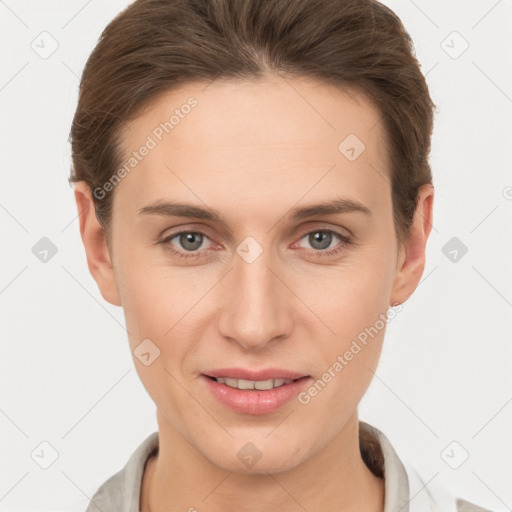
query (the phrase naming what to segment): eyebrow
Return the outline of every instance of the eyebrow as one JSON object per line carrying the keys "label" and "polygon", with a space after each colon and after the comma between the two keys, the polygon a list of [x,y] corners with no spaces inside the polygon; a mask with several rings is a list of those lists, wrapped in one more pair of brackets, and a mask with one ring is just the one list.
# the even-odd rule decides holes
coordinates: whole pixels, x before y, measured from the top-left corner
{"label": "eyebrow", "polygon": [[[200,207],[192,204],[180,202],[167,202],[157,201],[139,209],[138,216],[149,215],[158,215],[174,217],[185,217],[224,223],[222,216],[217,210],[207,207]],[[326,202],[314,204],[303,207],[298,207],[291,210],[286,216],[293,220],[298,220],[319,215],[329,215],[359,212],[369,216],[373,215],[371,210],[363,204],[355,200],[344,198],[340,198]]]}

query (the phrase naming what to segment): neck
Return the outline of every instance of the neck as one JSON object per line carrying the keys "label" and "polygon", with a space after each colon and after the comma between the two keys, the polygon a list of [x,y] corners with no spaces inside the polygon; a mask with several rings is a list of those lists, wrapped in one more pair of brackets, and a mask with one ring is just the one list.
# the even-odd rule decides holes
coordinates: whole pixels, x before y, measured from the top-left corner
{"label": "neck", "polygon": [[357,410],[336,437],[319,452],[288,471],[276,473],[254,474],[243,474],[227,471],[215,465],[192,446],[159,415],[159,453],[148,461],[142,483],[140,504],[142,512],[185,511],[206,510],[210,512],[227,512],[242,510],[246,512],[260,512],[265,509],[277,512],[289,512],[299,510],[336,510],[340,512],[382,512],[384,504],[384,481],[373,474],[365,464],[360,454]]}

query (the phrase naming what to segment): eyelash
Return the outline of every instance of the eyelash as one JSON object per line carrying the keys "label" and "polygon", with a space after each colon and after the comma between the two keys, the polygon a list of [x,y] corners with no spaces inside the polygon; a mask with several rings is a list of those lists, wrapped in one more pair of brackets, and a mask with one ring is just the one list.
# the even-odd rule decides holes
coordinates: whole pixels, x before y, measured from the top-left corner
{"label": "eyelash", "polygon": [[[333,249],[328,249],[320,250],[310,249],[317,257],[333,256],[345,250],[353,243],[352,238],[330,229],[313,229],[315,230],[306,231],[301,234],[299,238],[299,241],[307,235],[320,232],[332,234],[340,239],[341,243]],[[201,252],[197,251],[182,252],[175,249],[169,244],[170,241],[180,235],[188,233],[200,234],[207,238],[209,238],[207,234],[199,229],[194,230],[186,230],[171,234],[159,242],[158,243],[163,245],[165,250],[169,251],[174,256],[181,258],[191,258],[196,259],[202,256]]]}

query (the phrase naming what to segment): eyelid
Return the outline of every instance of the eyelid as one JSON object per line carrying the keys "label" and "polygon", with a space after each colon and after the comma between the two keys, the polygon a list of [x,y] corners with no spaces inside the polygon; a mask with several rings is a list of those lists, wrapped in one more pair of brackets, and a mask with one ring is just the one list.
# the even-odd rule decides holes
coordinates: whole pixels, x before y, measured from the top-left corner
{"label": "eyelid", "polygon": [[[169,241],[178,236],[183,234],[192,233],[196,234],[197,233],[202,235],[209,240],[213,244],[215,243],[209,235],[203,230],[199,228],[181,228],[180,230],[164,235],[160,243],[169,243]],[[201,252],[206,250],[205,248],[201,251],[189,251],[192,252]]]}
{"label": "eyelid", "polygon": [[[353,236],[352,232],[346,228],[342,228],[341,226],[335,227],[328,226],[320,224],[321,225],[312,225],[314,226],[309,225],[300,230],[298,236],[301,238],[306,235],[315,232],[322,231],[334,233],[343,238],[348,239],[352,238]],[[343,233],[344,230],[347,233]]]}
{"label": "eyelid", "polygon": [[[200,233],[209,238],[212,242],[218,238],[223,238],[224,242],[228,245],[235,242],[236,240],[232,234],[221,226],[216,228],[211,226],[207,223],[203,223],[195,224],[192,220],[190,223],[186,223],[165,228],[157,236],[157,240],[161,240],[170,236],[176,236],[176,235],[188,232]],[[219,242],[215,242],[216,245],[225,245]]]}

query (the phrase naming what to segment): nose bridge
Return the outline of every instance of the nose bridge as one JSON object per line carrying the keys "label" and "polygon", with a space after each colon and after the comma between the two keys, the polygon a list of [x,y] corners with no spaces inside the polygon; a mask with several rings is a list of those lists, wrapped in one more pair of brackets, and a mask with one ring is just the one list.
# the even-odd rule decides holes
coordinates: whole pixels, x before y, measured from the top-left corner
{"label": "nose bridge", "polygon": [[276,261],[270,248],[265,248],[252,237],[248,237],[237,246],[237,253],[233,260],[233,268],[225,280],[222,292],[220,319],[220,329],[223,336],[237,342],[246,348],[255,349],[261,348],[276,338],[287,334],[291,326],[289,309],[290,305],[290,298],[287,294],[284,285],[274,274],[276,270]]}

